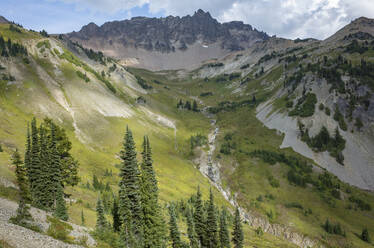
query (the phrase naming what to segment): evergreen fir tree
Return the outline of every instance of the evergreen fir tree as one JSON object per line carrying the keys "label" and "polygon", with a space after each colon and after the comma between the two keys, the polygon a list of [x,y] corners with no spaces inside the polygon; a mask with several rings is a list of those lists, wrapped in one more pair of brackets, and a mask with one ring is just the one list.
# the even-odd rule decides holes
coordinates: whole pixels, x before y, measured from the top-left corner
{"label": "evergreen fir tree", "polygon": [[[29,188],[30,186],[30,181],[31,159],[31,141],[30,132],[29,123],[27,126],[27,134],[26,145],[26,149],[24,157],[24,164],[26,171],[28,179]],[[31,192],[28,193],[31,194]],[[29,200],[31,200],[30,198]]]}
{"label": "evergreen fir tree", "polygon": [[196,231],[195,230],[195,226],[193,220],[192,211],[189,207],[187,211],[187,231],[188,237],[190,242],[189,243],[191,248],[197,248],[199,247],[199,243],[197,237]]}
{"label": "evergreen fir tree", "polygon": [[361,239],[366,242],[370,243],[371,241],[368,230],[367,228],[364,228],[361,235]]}
{"label": "evergreen fir tree", "polygon": [[[132,132],[127,128],[123,145],[123,149],[120,156],[122,161],[122,165],[120,175],[120,182],[119,184],[120,188],[125,187],[120,192],[125,194],[129,201],[129,207],[131,210],[131,215],[132,227],[134,231],[135,238],[139,241],[142,239],[142,218],[141,195],[140,178],[140,174],[136,157],[135,144],[133,139]],[[124,199],[124,195],[120,195],[120,201]],[[120,203],[120,206],[125,203]]]}
{"label": "evergreen fir tree", "polygon": [[61,175],[61,168],[60,157],[58,153],[57,146],[56,127],[51,121],[50,128],[51,130],[49,146],[48,148],[49,152],[49,160],[48,175],[50,183],[50,194],[52,207],[56,204],[56,200],[58,191],[61,188],[63,192],[63,185]]}
{"label": "evergreen fir tree", "polygon": [[101,230],[107,228],[107,222],[104,213],[104,209],[100,198],[99,196],[97,201],[96,208],[96,212],[97,216],[96,227],[97,230]]}
{"label": "evergreen fir tree", "polygon": [[68,216],[65,199],[64,200],[64,195],[62,186],[60,184],[58,191],[57,189],[56,198],[56,207],[54,212],[54,216],[61,219],[62,220],[66,221],[68,220]]}
{"label": "evergreen fir tree", "polygon": [[172,247],[175,248],[180,248],[182,247],[182,243],[179,230],[178,228],[175,211],[173,204],[169,208],[170,221],[169,222],[170,238],[172,242]]}
{"label": "evergreen fir tree", "polygon": [[26,170],[23,165],[19,152],[16,150],[12,156],[12,164],[16,167],[15,171],[18,187],[19,185],[20,196],[19,203],[16,216],[13,219],[15,223],[21,224],[26,221],[28,220],[32,220],[32,216],[29,212],[29,207],[26,203],[29,199],[29,194],[28,183],[26,175]]}
{"label": "evergreen fir tree", "polygon": [[81,212],[81,225],[84,226],[85,226],[85,219],[83,209]]}
{"label": "evergreen fir tree", "polygon": [[37,188],[39,182],[37,182],[37,177],[41,174],[40,171],[39,149],[39,143],[38,130],[36,124],[36,120],[37,119],[33,118],[31,124],[31,142],[30,159],[29,178],[31,195],[32,199],[34,205],[38,206],[39,204],[39,200]]}
{"label": "evergreen fir tree", "polygon": [[164,242],[163,233],[163,229],[162,218],[158,203],[158,190],[157,181],[153,167],[152,155],[148,137],[144,137],[142,157],[141,170],[141,202],[143,214],[143,247],[147,248],[156,247],[162,247]]}
{"label": "evergreen fir tree", "polygon": [[234,248],[243,248],[243,242],[244,238],[241,221],[239,209],[237,207],[235,214],[235,216],[233,226],[232,240],[234,244]]}
{"label": "evergreen fir tree", "polygon": [[123,247],[129,248],[136,247],[136,242],[133,228],[133,224],[132,215],[130,207],[131,203],[126,192],[126,187],[123,183],[122,185],[119,192],[119,209],[121,225],[120,236],[121,243]]}
{"label": "evergreen fir tree", "polygon": [[46,130],[42,124],[39,129],[39,144],[40,148],[39,157],[40,163],[38,176],[36,178],[36,182],[35,189],[38,193],[37,194],[38,199],[37,200],[37,207],[47,210],[49,210],[53,204],[52,187],[53,182],[50,177],[50,163],[48,145]]}
{"label": "evergreen fir tree", "polygon": [[220,217],[220,228],[219,232],[220,244],[220,248],[230,248],[230,240],[228,228],[227,223],[227,214],[225,209],[222,209]]}
{"label": "evergreen fir tree", "polygon": [[194,112],[198,112],[198,108],[196,100],[194,100],[193,103],[192,109]]}
{"label": "evergreen fir tree", "polygon": [[218,235],[217,220],[216,211],[214,203],[214,198],[212,190],[210,188],[210,194],[209,203],[207,211],[206,231],[206,244],[208,248],[215,248],[219,246]]}
{"label": "evergreen fir tree", "polygon": [[204,211],[202,201],[202,196],[200,191],[200,187],[198,187],[197,191],[195,204],[194,209],[195,207],[194,218],[195,228],[200,246],[202,246],[206,243],[204,243],[205,239],[205,230]]}
{"label": "evergreen fir tree", "polygon": [[118,199],[114,197],[112,210],[113,224],[113,229],[115,232],[119,232],[120,230],[121,223],[119,213]]}

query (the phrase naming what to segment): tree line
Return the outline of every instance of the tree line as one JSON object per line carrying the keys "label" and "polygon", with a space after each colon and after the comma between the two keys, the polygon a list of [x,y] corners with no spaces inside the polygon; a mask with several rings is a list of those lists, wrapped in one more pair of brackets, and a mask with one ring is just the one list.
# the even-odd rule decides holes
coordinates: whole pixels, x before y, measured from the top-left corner
{"label": "tree line", "polygon": [[[221,247],[231,247],[230,242],[227,219],[228,214],[226,210],[219,211],[215,205],[212,190],[208,201],[204,203],[199,187],[196,193],[183,208],[183,213],[179,205],[173,202],[167,204],[167,210],[169,214],[168,226],[164,218],[164,212],[158,200],[158,184],[153,164],[152,151],[148,137],[144,136],[142,148],[142,162],[138,162],[134,139],[131,130],[127,127],[120,155],[121,161],[119,190],[113,201],[111,225],[106,218],[104,205],[101,194],[98,198],[96,208],[97,215],[96,234],[105,240],[113,232],[119,233],[119,239],[115,246],[128,248],[135,247],[167,247],[169,243],[173,248],[196,247],[206,247],[210,248]],[[243,234],[239,212],[237,209],[233,223],[232,241],[235,248],[243,248]],[[182,240],[178,225],[178,215],[183,215],[187,223],[188,243]]]}
{"label": "tree line", "polygon": [[38,126],[35,117],[31,122],[31,128],[28,124],[27,132],[25,153],[23,162],[21,155],[17,149],[12,156],[12,161],[15,166],[15,172],[20,191],[19,204],[17,214],[13,220],[18,224],[22,224],[30,217],[28,204],[47,211],[52,211],[55,216],[63,220],[68,220],[68,215],[64,197],[64,189],[66,185],[74,186],[79,182],[78,171],[78,161],[74,159],[70,153],[72,146],[63,128],[59,127],[50,119],[46,119]]}

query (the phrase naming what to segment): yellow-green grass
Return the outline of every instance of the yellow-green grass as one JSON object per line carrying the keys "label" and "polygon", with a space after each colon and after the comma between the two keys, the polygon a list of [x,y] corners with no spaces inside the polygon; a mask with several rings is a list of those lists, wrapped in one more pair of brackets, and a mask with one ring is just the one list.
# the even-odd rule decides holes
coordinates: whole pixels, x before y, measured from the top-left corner
{"label": "yellow-green grass", "polygon": [[[283,137],[277,134],[275,130],[270,130],[265,127],[255,117],[254,109],[243,108],[236,111],[219,114],[218,123],[222,131],[221,140],[225,132],[235,131],[235,140],[237,144],[237,149],[234,154],[235,160],[238,164],[234,172],[228,161],[232,161],[232,157],[221,155],[223,163],[227,168],[223,168],[224,181],[233,191],[238,193],[238,199],[242,206],[259,213],[266,217],[266,213],[271,209],[276,212],[273,222],[286,224],[293,227],[300,232],[322,240],[326,237],[328,245],[342,245],[338,242],[352,243],[357,247],[365,247],[369,245],[360,240],[357,236],[365,226],[374,231],[374,223],[367,220],[374,217],[373,211],[347,210],[349,194],[341,193],[346,200],[336,200],[336,207],[330,206],[320,195],[328,196],[329,192],[321,193],[312,186],[304,188],[290,185],[287,179],[288,168],[285,164],[270,165],[259,159],[252,158],[237,151],[240,149],[245,152],[249,152],[258,149],[277,151]],[[347,238],[342,240],[338,235],[327,235],[321,226],[327,218],[334,222],[340,222],[347,233]],[[373,195],[342,183],[342,193],[348,188],[352,190],[352,194],[358,195],[373,206],[374,200]],[[294,208],[286,208],[285,204],[299,202],[305,209],[309,208],[314,212],[306,217],[302,210]],[[280,188],[273,188],[268,181],[268,175],[272,175],[280,181]],[[302,157],[288,148],[281,151],[287,154],[291,154],[297,157]],[[276,199],[266,199],[267,194],[272,194]],[[256,200],[262,194],[263,201]]]}

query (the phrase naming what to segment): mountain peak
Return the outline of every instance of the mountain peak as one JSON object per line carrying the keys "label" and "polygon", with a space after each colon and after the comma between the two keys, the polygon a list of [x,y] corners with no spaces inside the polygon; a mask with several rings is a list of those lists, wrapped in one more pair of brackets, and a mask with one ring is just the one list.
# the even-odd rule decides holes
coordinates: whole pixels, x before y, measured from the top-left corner
{"label": "mountain peak", "polygon": [[211,18],[213,19],[209,12],[205,12],[204,10],[200,9],[199,9],[194,13],[193,17],[204,17]]}
{"label": "mountain peak", "polygon": [[5,17],[1,16],[0,17],[0,24],[6,24],[10,23]]}

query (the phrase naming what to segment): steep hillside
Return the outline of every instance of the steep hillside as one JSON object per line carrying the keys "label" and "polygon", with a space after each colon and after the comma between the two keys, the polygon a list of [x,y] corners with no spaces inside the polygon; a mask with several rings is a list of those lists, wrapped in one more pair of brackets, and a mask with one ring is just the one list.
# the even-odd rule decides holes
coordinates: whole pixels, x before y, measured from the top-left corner
{"label": "steep hillside", "polygon": [[[103,51],[106,55],[121,59],[123,64],[155,70],[170,69],[189,69],[198,67],[202,61],[214,58],[222,57],[232,51],[243,50],[250,47],[256,42],[268,39],[267,34],[253,29],[250,25],[239,22],[220,23],[211,17],[210,13],[199,10],[191,16],[179,17],[169,16],[165,18],[156,18],[136,17],[129,20],[108,22],[99,27],[95,24],[91,23],[85,26],[78,32],[74,32],[66,35],[71,39],[87,47],[97,51]],[[183,60],[179,59],[181,57],[185,58]]]}

